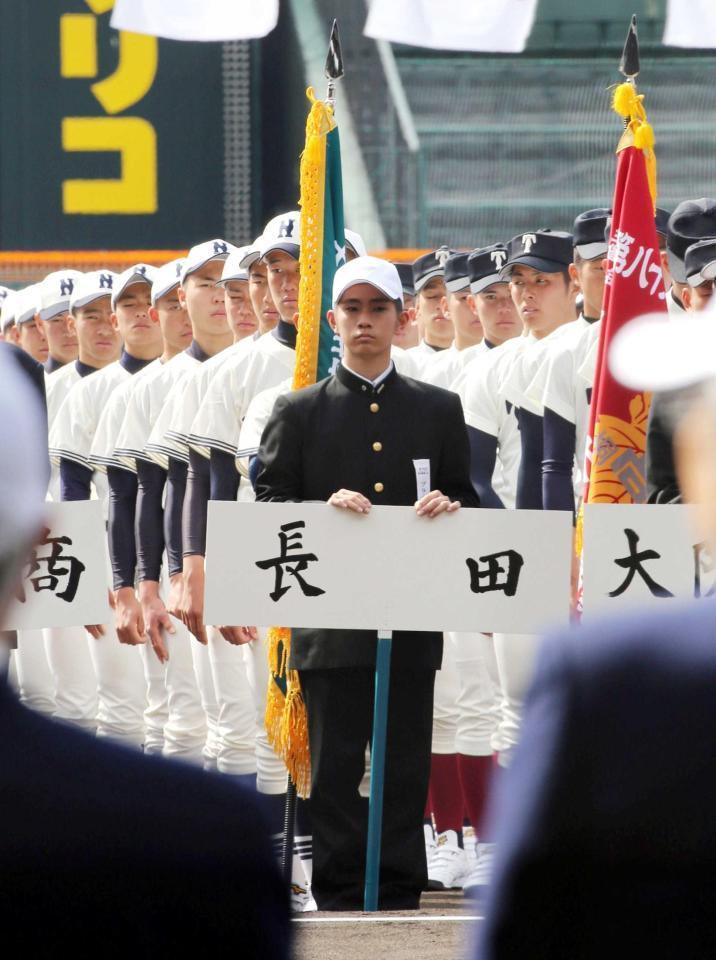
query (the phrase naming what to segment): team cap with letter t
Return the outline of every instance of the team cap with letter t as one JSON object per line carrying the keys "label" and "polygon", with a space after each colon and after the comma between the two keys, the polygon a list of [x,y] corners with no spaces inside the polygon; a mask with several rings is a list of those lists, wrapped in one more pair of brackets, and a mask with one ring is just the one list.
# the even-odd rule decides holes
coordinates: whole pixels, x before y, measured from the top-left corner
{"label": "team cap with letter t", "polygon": [[111,300],[112,308],[115,308],[119,299],[127,288],[136,283],[145,283],[151,288],[156,272],[155,268],[147,264],[140,263],[130,267],[118,275],[113,286]]}
{"label": "team cap with letter t", "polygon": [[468,266],[468,252],[451,254],[445,264],[445,273],[444,277],[447,290],[452,293],[468,290],[470,285]]}
{"label": "team cap with letter t", "polygon": [[184,258],[178,258],[163,265],[155,270],[152,281],[151,292],[151,300],[152,306],[156,306],[157,301],[179,285],[184,262]]}
{"label": "team cap with letter t", "polygon": [[391,300],[398,301],[403,305],[403,287],[395,265],[388,261],[370,256],[365,256],[354,259],[343,265],[336,271],[333,284],[332,301],[334,307],[339,303],[344,294],[350,287],[360,284],[366,283],[371,285]]}
{"label": "team cap with letter t", "polygon": [[40,307],[39,312],[40,318],[44,321],[48,321],[55,317],[68,311],[71,298],[75,284],[82,275],[80,271],[69,269],[51,272],[39,284]]}
{"label": "team cap with letter t", "polygon": [[282,251],[295,259],[299,259],[300,247],[300,215],[298,211],[289,211],[273,218],[267,223],[259,240],[259,251],[262,259],[273,251]]}
{"label": "team cap with letter t", "polygon": [[514,266],[523,265],[544,273],[552,273],[565,271],[573,259],[573,234],[565,232],[542,229],[531,232],[527,232],[513,237],[508,244],[508,259],[500,273],[501,279],[510,279]]}
{"label": "team cap with letter t", "polygon": [[15,303],[15,312],[14,319],[17,327],[32,320],[39,311],[39,295],[38,284],[32,284],[18,291]]}
{"label": "team cap with letter t", "polygon": [[664,313],[653,313],[637,318],[629,323],[615,335],[609,354],[609,365],[614,378],[631,390],[664,392],[685,388],[716,377],[716,309],[710,307],[704,310],[666,318]]}
{"label": "team cap with letter t", "polygon": [[695,243],[688,247],[685,256],[685,269],[688,284],[694,288],[702,284],[716,279],[716,239],[706,239]]}
{"label": "team cap with letter t", "polygon": [[685,255],[688,248],[697,241],[716,237],[716,200],[709,198],[684,201],[678,205],[669,218],[667,229],[667,252],[669,268],[675,282],[686,283]]}
{"label": "team cap with letter t", "polygon": [[225,260],[236,248],[226,240],[216,239],[203,242],[192,247],[184,260],[180,281],[182,285],[189,275],[199,270],[209,262],[215,260]]}
{"label": "team cap with letter t", "polygon": [[496,243],[485,247],[476,249],[469,254],[467,263],[470,283],[470,289],[473,294],[477,294],[495,283],[506,282],[506,278],[501,277],[500,272],[508,258],[508,247],[503,243]]}
{"label": "team cap with letter t", "polygon": [[415,297],[415,289],[413,275],[412,263],[405,263],[395,262],[392,264],[396,267],[402,286],[403,294],[411,297]]}
{"label": "team cap with letter t", "polygon": [[605,236],[607,223],[611,215],[611,210],[607,208],[595,208],[579,214],[574,221],[573,230],[573,239],[574,249],[583,260],[589,261],[606,257],[607,252],[607,244],[608,236]]}
{"label": "team cap with letter t", "polygon": [[415,292],[419,292],[433,279],[437,277],[444,278],[447,259],[456,252],[444,245],[436,250],[423,255],[414,261],[412,267]]}
{"label": "team cap with letter t", "polygon": [[102,269],[84,274],[77,278],[70,299],[70,312],[81,308],[105,296],[111,297],[114,284],[117,279],[117,275],[108,269]]}

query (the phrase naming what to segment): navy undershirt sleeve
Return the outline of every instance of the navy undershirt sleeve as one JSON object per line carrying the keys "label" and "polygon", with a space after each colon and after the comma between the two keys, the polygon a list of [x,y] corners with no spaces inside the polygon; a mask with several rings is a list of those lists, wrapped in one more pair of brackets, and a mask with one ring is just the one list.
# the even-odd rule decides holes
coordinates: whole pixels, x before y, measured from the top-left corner
{"label": "navy undershirt sleeve", "polygon": [[473,486],[480,497],[480,503],[483,508],[504,508],[504,505],[492,486],[492,478],[495,468],[497,452],[497,438],[480,430],[467,426],[470,445],[470,476]]}
{"label": "navy undershirt sleeve", "polygon": [[240,478],[236,466],[235,458],[230,453],[212,448],[210,456],[210,489],[209,498],[213,500],[232,501],[236,500]]}
{"label": "navy undershirt sleeve", "polygon": [[516,509],[543,509],[542,496],[543,423],[542,418],[523,409],[517,409],[517,417],[520,431],[521,451],[521,456],[518,474],[516,498]]}
{"label": "navy undershirt sleeve", "polygon": [[187,463],[170,457],[168,470],[164,517],[164,534],[168,558],[168,572],[170,577],[183,571],[182,526],[182,513],[187,481]]}
{"label": "navy undershirt sleeve", "polygon": [[257,455],[255,455],[249,458],[249,478],[251,485],[255,488],[257,478],[260,472],[261,467],[261,463]]}
{"label": "navy undershirt sleeve", "polygon": [[545,408],[543,427],[542,491],[544,510],[575,510],[574,491],[572,479],[574,458],[576,446],[576,426],[548,408]]}
{"label": "navy undershirt sleeve", "polygon": [[208,459],[194,450],[190,450],[186,493],[184,504],[182,523],[184,547],[183,551],[184,555],[205,555],[207,513],[210,485],[210,467]]}
{"label": "navy undershirt sleeve", "polygon": [[134,587],[136,564],[136,548],[134,531],[137,493],[137,476],[128,470],[109,466],[107,470],[109,490],[109,510],[108,537],[113,579],[113,589],[118,590],[127,587]]}
{"label": "navy undershirt sleeve", "polygon": [[89,468],[70,460],[60,458],[60,495],[62,501],[74,501],[89,500],[91,496],[91,483],[93,471]]}
{"label": "navy undershirt sleeve", "polygon": [[164,514],[162,499],[166,482],[167,474],[158,464],[137,459],[138,488],[135,524],[135,535],[137,554],[137,581],[159,581],[164,547]]}

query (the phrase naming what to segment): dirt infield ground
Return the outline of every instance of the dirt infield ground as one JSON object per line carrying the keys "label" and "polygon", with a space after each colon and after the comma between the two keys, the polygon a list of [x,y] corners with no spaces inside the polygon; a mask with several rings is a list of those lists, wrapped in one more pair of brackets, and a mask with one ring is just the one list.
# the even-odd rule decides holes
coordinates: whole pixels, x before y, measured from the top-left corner
{"label": "dirt infield ground", "polygon": [[314,913],[294,921],[295,935],[294,957],[298,960],[419,960],[465,960],[472,955],[472,947],[478,923],[482,913],[480,908],[463,900],[461,892],[428,893],[422,897],[420,912],[356,913]]}

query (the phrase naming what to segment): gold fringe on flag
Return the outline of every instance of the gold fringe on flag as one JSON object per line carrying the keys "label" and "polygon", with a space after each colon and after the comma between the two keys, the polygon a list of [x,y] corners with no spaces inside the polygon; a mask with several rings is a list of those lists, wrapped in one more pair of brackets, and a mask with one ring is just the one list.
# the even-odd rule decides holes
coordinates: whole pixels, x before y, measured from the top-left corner
{"label": "gold fringe on flag", "polygon": [[[298,311],[299,317],[293,389],[299,389],[316,382],[321,322],[325,182],[326,178],[326,136],[335,125],[332,108],[316,98],[313,89],[308,87],[307,96],[312,105],[306,124],[306,139],[300,167],[301,249]],[[269,682],[265,720],[268,739],[273,749],[284,761],[299,796],[305,797],[309,794],[311,773],[307,718],[297,671],[288,669],[291,643],[291,630],[284,627],[272,627],[268,634]],[[282,687],[284,680],[286,692],[284,697]]]}
{"label": "gold fringe on flag", "polygon": [[616,87],[614,91],[612,105],[615,112],[624,118],[627,124],[627,128],[617,148],[617,152],[631,145],[644,151],[650,194],[656,212],[657,188],[657,179],[656,158],[654,150],[655,140],[653,128],[648,121],[643,102],[644,94],[637,94],[634,83],[624,82]]}

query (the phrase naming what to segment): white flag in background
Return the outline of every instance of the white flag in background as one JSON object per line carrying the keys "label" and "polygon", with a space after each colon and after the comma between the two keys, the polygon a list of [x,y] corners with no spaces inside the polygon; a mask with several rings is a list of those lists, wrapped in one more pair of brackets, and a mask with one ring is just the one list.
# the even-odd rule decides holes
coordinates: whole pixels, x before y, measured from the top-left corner
{"label": "white flag in background", "polygon": [[275,26],[278,16],[278,0],[115,0],[111,23],[116,29],[146,34],[169,39],[191,41],[223,41],[248,39],[266,36]]}
{"label": "white flag in background", "polygon": [[433,49],[497,52],[520,52],[524,49],[533,23],[538,0],[372,0],[364,32],[369,37]]}
{"label": "white flag in background", "polygon": [[716,2],[712,0],[668,0],[665,29],[663,39],[664,45],[688,48],[716,48]]}

